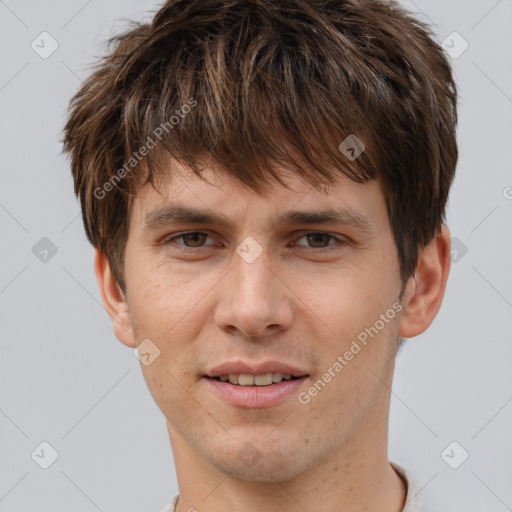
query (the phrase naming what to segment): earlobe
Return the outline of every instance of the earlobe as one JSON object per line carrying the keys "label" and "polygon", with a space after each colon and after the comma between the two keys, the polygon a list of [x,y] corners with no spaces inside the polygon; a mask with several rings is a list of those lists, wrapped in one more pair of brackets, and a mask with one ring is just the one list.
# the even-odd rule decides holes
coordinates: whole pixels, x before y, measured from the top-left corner
{"label": "earlobe", "polygon": [[418,335],[425,331],[433,321],[440,308],[445,291],[451,263],[450,252],[450,233],[447,227],[443,224],[440,233],[433,238],[430,243],[420,251],[418,262],[414,278],[410,278],[405,291],[403,302],[404,307],[399,326],[399,335],[405,338],[410,338]]}
{"label": "earlobe", "polygon": [[107,256],[96,248],[95,253],[94,264],[95,272],[104,306],[112,322],[114,332],[119,341],[129,347],[135,348],[136,345],[133,333],[127,300],[120,287],[112,274]]}

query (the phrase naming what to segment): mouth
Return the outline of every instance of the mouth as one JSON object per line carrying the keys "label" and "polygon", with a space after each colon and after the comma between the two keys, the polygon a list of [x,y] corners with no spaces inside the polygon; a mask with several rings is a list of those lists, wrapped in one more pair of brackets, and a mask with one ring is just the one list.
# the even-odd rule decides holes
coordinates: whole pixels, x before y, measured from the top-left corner
{"label": "mouth", "polygon": [[251,374],[222,374],[215,376],[205,376],[204,380],[208,385],[209,392],[218,399],[238,409],[253,409],[270,408],[278,406],[286,401],[292,400],[303,388],[309,376],[308,374],[300,375],[287,374],[272,372],[273,373],[251,375]]}
{"label": "mouth", "polygon": [[304,386],[310,375],[304,368],[282,360],[249,361],[238,359],[218,364],[209,369],[203,377],[208,386],[209,391],[218,399],[237,408],[268,408],[277,406],[297,395]]}
{"label": "mouth", "polygon": [[267,373],[265,374],[256,375],[242,374],[224,374],[208,378],[221,382],[228,382],[233,385],[247,387],[263,387],[270,386],[274,384],[278,384],[284,381],[297,380],[309,375],[296,376],[291,374],[275,373]]}

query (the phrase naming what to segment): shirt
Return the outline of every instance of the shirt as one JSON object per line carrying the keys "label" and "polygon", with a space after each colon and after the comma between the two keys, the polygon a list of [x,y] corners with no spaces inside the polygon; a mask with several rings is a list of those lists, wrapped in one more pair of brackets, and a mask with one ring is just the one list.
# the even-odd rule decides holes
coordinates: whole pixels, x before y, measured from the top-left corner
{"label": "shirt", "polygon": [[[407,488],[405,504],[401,512],[421,512],[420,505],[420,498],[419,487],[411,473],[396,463],[390,462],[391,465],[403,480]],[[179,496],[178,493],[162,511],[163,512],[175,512]]]}

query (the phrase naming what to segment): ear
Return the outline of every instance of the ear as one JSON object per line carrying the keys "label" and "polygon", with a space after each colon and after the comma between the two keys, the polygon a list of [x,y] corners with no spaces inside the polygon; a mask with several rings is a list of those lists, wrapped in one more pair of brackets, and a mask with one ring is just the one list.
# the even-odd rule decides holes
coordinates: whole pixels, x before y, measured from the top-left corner
{"label": "ear", "polygon": [[410,338],[418,335],[425,331],[430,325],[439,311],[445,291],[451,264],[450,233],[447,227],[443,223],[440,233],[433,238],[430,243],[420,251],[415,275],[408,280],[403,301],[404,308],[400,319],[399,330],[399,335],[406,338]]}
{"label": "ear", "polygon": [[112,322],[114,332],[119,341],[129,347],[135,348],[136,346],[132,328],[128,305],[126,298],[119,285],[112,274],[107,256],[96,248],[95,253],[94,264],[95,272],[104,306]]}

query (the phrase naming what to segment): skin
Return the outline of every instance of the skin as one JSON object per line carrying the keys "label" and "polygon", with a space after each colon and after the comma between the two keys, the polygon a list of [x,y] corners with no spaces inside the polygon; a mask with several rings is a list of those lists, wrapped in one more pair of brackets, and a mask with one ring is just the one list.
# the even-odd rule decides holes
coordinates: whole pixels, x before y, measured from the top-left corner
{"label": "skin", "polygon": [[[276,182],[267,194],[258,195],[227,176],[220,168],[208,167],[204,174],[209,183],[195,176],[190,170],[171,160],[174,177],[157,191],[150,184],[140,189],[131,206],[125,260],[126,297],[113,278],[106,256],[97,250],[94,266],[101,293],[118,339],[130,348],[149,338],[161,352],[150,366],[141,365],[149,390],[166,418],[181,492],[176,511],[224,512],[237,510],[351,512],[400,512],[405,504],[406,485],[390,465],[387,456],[389,403],[399,335],[410,339],[426,330],[440,309],[450,268],[450,235],[447,226],[421,251],[416,273],[408,280],[400,310],[356,356],[307,404],[301,404],[295,395],[274,407],[259,409],[235,407],[214,395],[203,376],[211,366],[236,358],[255,361],[278,359],[306,369],[310,376],[300,390],[308,390],[350,347],[353,340],[396,303],[402,286],[397,253],[379,181],[359,185],[341,174],[336,183],[325,188],[314,188],[286,170],[290,190]],[[177,201],[226,215],[232,223],[231,230],[219,225],[178,224],[143,230],[145,214],[164,204]],[[290,209],[317,210],[329,206],[335,209],[347,205],[364,214],[373,226],[368,234],[350,226],[331,224],[274,226],[276,216]],[[250,265],[237,254],[236,247],[248,236],[252,236],[264,250]],[[249,468],[239,455],[248,441],[258,461]],[[177,239],[165,245],[170,236],[196,230],[208,234]],[[304,235],[321,232],[337,237],[343,244],[327,236],[308,237]]]}

